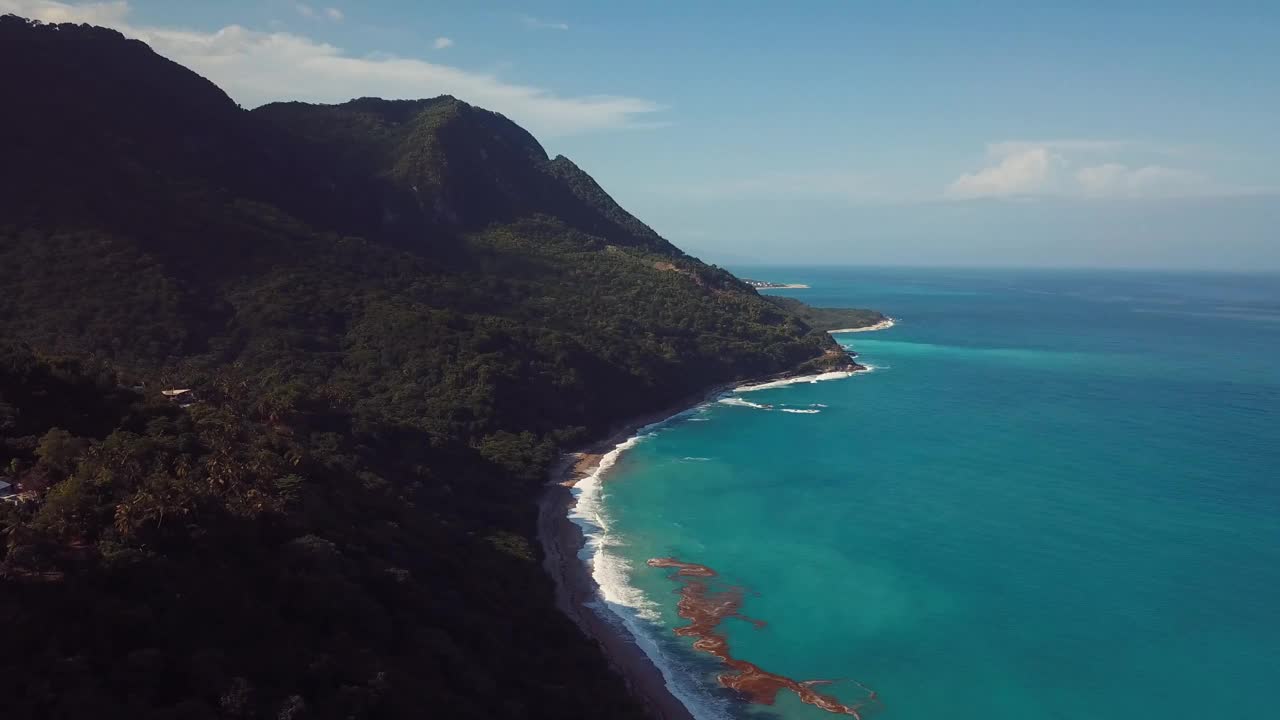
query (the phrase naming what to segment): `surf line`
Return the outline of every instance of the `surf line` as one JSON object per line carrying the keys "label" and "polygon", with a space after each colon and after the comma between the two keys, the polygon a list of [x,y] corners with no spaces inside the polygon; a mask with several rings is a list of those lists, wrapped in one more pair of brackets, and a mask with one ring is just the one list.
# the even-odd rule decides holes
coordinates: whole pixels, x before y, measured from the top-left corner
{"label": "surf line", "polygon": [[731,587],[715,591],[709,581],[718,574],[709,567],[672,558],[654,558],[646,561],[650,567],[672,569],[668,577],[680,584],[678,615],[691,623],[675,629],[676,635],[695,638],[693,649],[718,657],[731,671],[718,675],[720,684],[741,694],[750,702],[763,705],[774,705],[779,690],[788,689],[795,693],[801,701],[832,713],[847,715],[862,720],[863,713],[879,706],[878,694],[858,681],[853,682],[867,694],[854,704],[843,704],[834,696],[817,692],[814,687],[833,683],[829,680],[799,681],[763,670],[753,663],[732,657],[726,636],[717,630],[725,619],[738,618],[761,628],[765,621],[745,617],[740,613],[743,597],[743,589]]}

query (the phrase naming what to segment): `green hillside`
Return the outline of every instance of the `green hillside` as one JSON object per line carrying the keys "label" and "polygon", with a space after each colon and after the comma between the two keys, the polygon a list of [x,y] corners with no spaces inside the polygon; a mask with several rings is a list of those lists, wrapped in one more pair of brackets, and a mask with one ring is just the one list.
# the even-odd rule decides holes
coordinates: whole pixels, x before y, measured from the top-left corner
{"label": "green hillside", "polygon": [[873,310],[850,308],[833,308],[813,307],[791,297],[770,295],[765,297],[765,299],[796,317],[815,330],[826,331],[840,329],[867,327],[888,319],[882,314]]}
{"label": "green hillside", "polygon": [[[28,499],[1,504],[0,691],[7,717],[121,718],[636,717],[641,712],[590,642],[556,611],[534,547],[535,497],[557,453],[718,383],[845,361],[835,344],[790,308],[767,301],[727,272],[684,254],[625,211],[570,160],[549,157],[532,136],[500,115],[445,97],[420,101],[356,100],[336,107],[283,103],[245,112],[208,81],[108,29],[38,24],[0,17],[0,61],[8,72],[0,171],[0,473]],[[198,402],[182,408],[159,391],[191,387]]]}

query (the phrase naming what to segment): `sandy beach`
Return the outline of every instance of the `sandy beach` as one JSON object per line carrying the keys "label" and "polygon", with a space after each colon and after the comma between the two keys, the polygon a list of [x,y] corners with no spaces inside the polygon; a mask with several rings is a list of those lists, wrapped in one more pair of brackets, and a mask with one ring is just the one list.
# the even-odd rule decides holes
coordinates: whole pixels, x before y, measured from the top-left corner
{"label": "sandy beach", "polygon": [[848,328],[831,330],[827,331],[831,334],[839,334],[865,332],[876,331],[890,328],[895,325],[895,321],[891,317],[872,325],[859,328]]}
{"label": "sandy beach", "polygon": [[[623,678],[633,695],[644,704],[652,716],[666,720],[692,720],[692,714],[668,691],[662,674],[630,636],[594,612],[585,604],[596,599],[596,588],[586,566],[576,555],[585,540],[581,530],[567,518],[567,512],[573,501],[569,485],[553,485],[547,489],[540,504],[539,538],[544,549],[544,566],[556,581],[557,604],[579,627],[582,631],[601,645],[604,654],[617,673]],[[589,462],[593,459],[588,455],[579,462]]]}
{"label": "sandy beach", "polygon": [[588,567],[577,555],[586,542],[583,532],[568,516],[574,501],[571,489],[576,483],[594,473],[605,454],[635,434],[640,428],[669,418],[689,408],[718,396],[734,386],[725,385],[662,410],[640,417],[619,428],[608,437],[578,452],[566,454],[552,471],[550,480],[539,502],[538,536],[544,552],[544,567],[555,581],[557,606],[589,637],[597,642],[613,668],[624,680],[634,696],[644,704],[652,716],[664,720],[693,720],[693,715],[669,690],[662,674],[627,630],[603,617],[587,604],[600,601],[598,587]]}
{"label": "sandy beach", "polygon": [[728,383],[655,412],[637,418],[619,427],[607,437],[577,452],[567,453],[553,469],[548,483],[539,501],[538,537],[544,553],[544,568],[554,580],[557,606],[588,636],[599,644],[612,667],[624,680],[631,691],[648,709],[653,716],[662,720],[693,720],[693,714],[669,691],[662,673],[625,628],[587,605],[600,602],[599,589],[588,566],[577,556],[586,543],[582,529],[569,518],[569,511],[576,502],[571,490],[579,481],[594,474],[605,455],[636,434],[643,427],[666,420],[691,408],[713,400],[730,391],[757,387],[761,384],[847,377],[862,367],[850,361],[848,370],[804,376],[789,372],[761,379],[754,384]]}

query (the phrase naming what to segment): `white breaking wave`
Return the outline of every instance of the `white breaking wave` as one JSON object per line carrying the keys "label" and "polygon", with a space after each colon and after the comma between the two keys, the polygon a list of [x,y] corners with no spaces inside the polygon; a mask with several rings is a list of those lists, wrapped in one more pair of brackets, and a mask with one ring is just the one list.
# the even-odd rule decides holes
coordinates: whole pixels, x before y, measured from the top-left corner
{"label": "white breaking wave", "polygon": [[652,435],[659,425],[701,410],[703,405],[662,421],[641,428],[636,435],[617,445],[603,456],[593,472],[575,484],[572,490],[575,500],[567,517],[582,529],[586,540],[578,558],[587,564],[599,589],[600,601],[586,604],[598,615],[610,623],[625,630],[662,673],[666,687],[689,711],[697,720],[729,720],[730,716],[725,703],[700,691],[694,679],[695,674],[680,667],[678,662],[665,653],[648,627],[661,620],[657,605],[630,583],[631,563],[610,549],[625,545],[624,541],[610,530],[609,518],[604,506],[603,478],[622,454]]}
{"label": "white breaking wave", "polygon": [[[731,720],[727,702],[711,695],[697,681],[698,674],[683,667],[678,658],[667,654],[659,640],[658,630],[664,630],[658,605],[630,583],[632,566],[614,549],[627,544],[618,534],[610,531],[610,521],[605,508],[604,477],[624,453],[652,435],[661,426],[675,419],[697,422],[706,421],[710,403],[704,403],[664,420],[642,427],[632,436],[603,455],[592,473],[575,484],[571,490],[575,500],[567,516],[582,529],[585,541],[578,558],[586,563],[598,588],[599,600],[586,604],[602,619],[627,632],[661,672],[667,688],[697,720]],[[849,378],[855,371],[835,371],[736,387],[731,393],[739,393]],[[730,394],[715,399],[719,404],[771,411],[772,405],[756,403]],[[807,408],[778,407],[783,412],[798,414],[817,414],[828,405],[812,402]],[[684,461],[701,462],[711,458],[689,456]],[[877,370],[876,366],[866,365],[866,371]]]}
{"label": "white breaking wave", "polygon": [[587,606],[605,621],[627,633],[635,640],[636,644],[662,674],[666,688],[689,712],[695,720],[734,720],[725,701],[711,696],[696,683],[697,673],[675,658],[668,655],[659,644],[645,622],[625,608],[620,609],[605,602],[587,602]]}
{"label": "white breaking wave", "polygon": [[[706,413],[711,404],[705,403],[666,419],[641,428],[632,436],[603,455],[592,473],[575,484],[572,490],[575,501],[568,514],[569,519],[582,529],[585,541],[578,558],[586,563],[597,586],[600,600],[587,604],[594,612],[611,624],[629,633],[662,674],[667,688],[690,712],[697,720],[729,720],[731,714],[725,701],[710,695],[696,681],[697,674],[682,667],[679,660],[665,652],[654,627],[662,629],[660,607],[631,583],[631,564],[615,550],[627,544],[618,534],[610,531],[610,520],[605,508],[604,477],[615,465],[622,454],[652,435],[661,426],[673,420],[707,421]],[[856,373],[852,371],[835,371],[737,387],[731,392],[740,393],[848,378]],[[771,411],[774,405],[756,403],[732,394],[715,399],[719,404]],[[828,405],[813,402],[804,408],[779,407],[782,412],[798,414],[817,414]],[[691,462],[709,462],[710,458],[689,456],[682,459]],[[866,366],[867,371],[875,370],[876,366]]]}
{"label": "white breaking wave", "polygon": [[720,404],[743,407],[747,407],[764,410],[773,410],[772,406],[751,402],[741,398],[735,397],[728,397],[717,400]]}
{"label": "white breaking wave", "polygon": [[783,387],[796,384],[811,383],[848,378],[856,373],[852,371],[833,371],[825,373],[787,378],[758,384],[750,384],[737,387],[734,392],[741,393]]}
{"label": "white breaking wave", "polygon": [[572,487],[575,502],[569,513],[569,518],[582,529],[586,540],[579,557],[589,565],[602,597],[606,602],[630,608],[646,619],[657,619],[656,606],[637,589],[631,587],[627,581],[629,566],[625,559],[611,555],[608,548],[624,544],[609,529],[609,520],[604,508],[603,475],[615,464],[622,453],[635,446],[648,435],[646,426],[638,434],[615,446],[613,450],[603,455],[595,470]]}

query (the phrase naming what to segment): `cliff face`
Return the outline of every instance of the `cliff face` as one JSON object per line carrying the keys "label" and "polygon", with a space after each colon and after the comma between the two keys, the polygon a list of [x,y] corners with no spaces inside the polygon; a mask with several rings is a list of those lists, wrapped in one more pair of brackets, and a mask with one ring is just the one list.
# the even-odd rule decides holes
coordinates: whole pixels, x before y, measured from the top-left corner
{"label": "cliff face", "polygon": [[[0,653],[0,691],[24,716],[191,717],[418,717],[426,707],[448,717],[626,717],[636,709],[593,648],[555,610],[532,547],[534,496],[556,451],[710,385],[844,358],[825,334],[812,331],[792,309],[767,302],[727,272],[687,256],[617,205],[590,177],[565,158],[550,159],[532,136],[503,117],[448,97],[417,101],[362,99],[335,106],[279,104],[244,112],[209,82],[112,31],[84,26],[46,26],[0,17],[0,64],[10,69],[0,156],[0,468],[31,500],[0,507],[0,530],[8,540],[0,567],[0,609],[14,652]],[[191,387],[197,404],[178,408],[157,391]]]}

